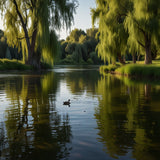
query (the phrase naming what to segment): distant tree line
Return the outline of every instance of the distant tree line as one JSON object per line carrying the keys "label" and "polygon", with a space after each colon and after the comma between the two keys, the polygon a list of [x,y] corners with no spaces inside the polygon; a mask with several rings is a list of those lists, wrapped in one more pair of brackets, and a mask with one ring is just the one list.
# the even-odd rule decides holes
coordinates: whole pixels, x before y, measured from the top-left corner
{"label": "distant tree line", "polygon": [[96,50],[96,47],[99,41],[98,29],[96,28],[90,28],[92,29],[87,29],[86,32],[80,29],[76,29],[72,30],[70,34],[66,39],[67,40],[61,40],[60,43],[60,53],[57,58],[55,62],[57,64],[99,64],[103,63],[101,59],[98,56],[98,54]]}

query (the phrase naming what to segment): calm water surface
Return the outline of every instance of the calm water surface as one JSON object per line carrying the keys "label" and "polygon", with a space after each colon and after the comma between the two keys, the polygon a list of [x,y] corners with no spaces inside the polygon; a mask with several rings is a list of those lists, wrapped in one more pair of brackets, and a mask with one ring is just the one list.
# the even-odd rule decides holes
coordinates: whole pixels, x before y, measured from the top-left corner
{"label": "calm water surface", "polygon": [[[99,74],[98,67],[80,67],[72,66],[68,67],[58,66],[54,70],[42,73],[8,74],[0,74],[0,160],[48,160],[52,159],[87,160],[113,160],[117,159],[124,160],[160,160],[160,85],[156,84],[142,83],[134,82],[125,78],[112,76],[102,76]],[[64,106],[62,102],[71,99],[71,106]]]}

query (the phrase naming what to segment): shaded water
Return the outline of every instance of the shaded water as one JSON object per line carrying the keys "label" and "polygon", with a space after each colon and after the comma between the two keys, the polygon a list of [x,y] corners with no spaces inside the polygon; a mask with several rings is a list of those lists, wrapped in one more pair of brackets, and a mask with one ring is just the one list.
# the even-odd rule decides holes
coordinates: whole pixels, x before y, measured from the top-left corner
{"label": "shaded water", "polygon": [[[111,160],[115,159],[128,160],[136,159],[137,160],[155,160],[160,158],[160,85],[154,85],[142,83],[136,83],[122,77],[106,76],[101,76],[98,71],[97,67],[78,68],[75,66],[70,67],[57,67],[52,71],[39,74],[32,73],[20,74],[0,74],[0,159],[23,160],[48,159],[93,160]],[[71,98],[71,106],[64,106],[62,102]]]}

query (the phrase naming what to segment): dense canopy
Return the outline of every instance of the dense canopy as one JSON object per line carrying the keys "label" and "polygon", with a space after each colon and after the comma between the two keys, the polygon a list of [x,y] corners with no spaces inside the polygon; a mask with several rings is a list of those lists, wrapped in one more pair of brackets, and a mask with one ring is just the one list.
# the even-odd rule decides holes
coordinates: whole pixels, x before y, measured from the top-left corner
{"label": "dense canopy", "polygon": [[101,64],[101,62],[102,62],[98,56],[96,51],[95,50],[98,43],[98,29],[96,28],[92,29],[94,28],[87,29],[86,32],[80,29],[79,29],[76,28],[71,31],[69,36],[64,40],[61,41],[60,44],[61,51],[57,58],[55,63],[62,64]]}

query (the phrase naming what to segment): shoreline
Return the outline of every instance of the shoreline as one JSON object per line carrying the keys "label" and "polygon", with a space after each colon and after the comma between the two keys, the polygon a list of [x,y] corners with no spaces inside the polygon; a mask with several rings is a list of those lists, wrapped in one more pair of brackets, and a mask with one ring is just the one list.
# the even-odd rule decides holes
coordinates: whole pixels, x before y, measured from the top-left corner
{"label": "shoreline", "polygon": [[101,66],[100,69],[100,73],[103,74],[107,74],[109,73],[113,75],[118,75],[127,77],[132,79],[139,80],[160,80],[160,65],[158,64],[145,65],[141,64],[127,64],[123,66],[114,66],[116,67],[110,66]]}

